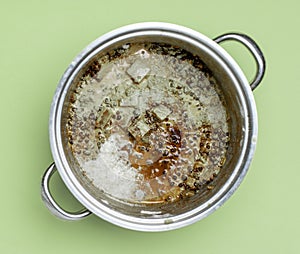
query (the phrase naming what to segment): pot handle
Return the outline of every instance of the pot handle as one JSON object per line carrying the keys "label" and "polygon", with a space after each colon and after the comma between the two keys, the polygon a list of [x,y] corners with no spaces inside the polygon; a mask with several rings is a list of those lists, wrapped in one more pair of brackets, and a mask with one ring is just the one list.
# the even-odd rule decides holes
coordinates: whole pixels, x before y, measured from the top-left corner
{"label": "pot handle", "polygon": [[233,40],[237,41],[241,43],[250,51],[254,58],[256,63],[257,70],[255,76],[251,82],[250,85],[251,89],[253,90],[258,86],[262,79],[264,75],[266,67],[265,59],[262,52],[254,40],[248,36],[244,34],[236,33],[230,33],[222,35],[214,39],[215,42],[220,43],[227,40]]}
{"label": "pot handle", "polygon": [[91,212],[85,209],[82,210],[77,212],[68,212],[63,209],[56,203],[51,194],[49,188],[49,184],[51,176],[55,173],[56,169],[55,165],[56,164],[52,163],[45,172],[42,178],[41,187],[41,196],[46,206],[52,214],[56,216],[61,219],[67,220],[71,220],[73,221],[82,219],[91,214]]}

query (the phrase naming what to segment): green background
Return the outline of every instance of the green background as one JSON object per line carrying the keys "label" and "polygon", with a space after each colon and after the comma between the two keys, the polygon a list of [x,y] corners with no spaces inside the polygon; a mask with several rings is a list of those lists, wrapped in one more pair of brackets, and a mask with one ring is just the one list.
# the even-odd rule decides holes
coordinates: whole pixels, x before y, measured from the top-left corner
{"label": "green background", "polygon": [[[299,82],[300,62],[299,42],[300,38],[300,2],[296,0],[275,1],[267,0],[233,0],[219,1],[187,0],[183,1],[171,0],[86,1],[64,0],[38,1],[0,1],[0,80],[1,88],[0,111],[0,153],[1,159],[0,198],[1,202],[0,217],[0,253],[185,253],[300,253],[299,243],[300,227],[299,181],[300,177],[299,128],[300,86]],[[64,222],[51,215],[42,203],[40,196],[40,183],[42,174],[52,161],[48,138],[48,118],[51,100],[61,75],[77,53],[93,40],[111,30],[124,25],[143,21],[161,21],[175,23],[190,27],[212,38],[223,33],[232,31],[243,32],[256,39],[266,56],[267,72],[262,84],[254,91],[259,117],[259,139],[255,157],[248,174],[238,190],[223,207],[207,218],[190,226],[174,231],[159,233],[141,233],[120,228],[93,216],[78,222]],[[238,43],[228,43],[224,46],[236,60],[250,79],[255,70],[254,62],[247,51]],[[57,174],[52,181],[52,190],[58,201],[67,209],[74,210],[80,207],[64,186]]]}

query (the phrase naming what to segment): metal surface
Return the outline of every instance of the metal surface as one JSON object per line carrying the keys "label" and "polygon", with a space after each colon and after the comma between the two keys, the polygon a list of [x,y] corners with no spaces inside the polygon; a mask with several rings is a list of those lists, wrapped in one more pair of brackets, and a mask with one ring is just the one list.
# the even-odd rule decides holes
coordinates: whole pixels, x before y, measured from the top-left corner
{"label": "metal surface", "polygon": [[232,40],[237,41],[241,43],[249,49],[254,58],[256,63],[257,69],[255,76],[251,82],[250,81],[250,86],[253,91],[260,83],[263,78],[265,71],[266,66],[264,57],[262,52],[258,46],[255,41],[248,36],[244,34],[234,33],[229,33],[220,36],[214,39],[217,43],[221,43],[225,41],[229,41]]}
{"label": "metal surface", "polygon": [[82,210],[75,213],[71,212],[68,212],[63,209],[56,203],[51,194],[49,188],[49,184],[51,176],[56,172],[55,164],[53,162],[45,172],[42,179],[41,188],[41,195],[44,202],[47,207],[51,212],[54,215],[61,219],[68,220],[79,220],[91,214],[91,212],[85,209]]}
{"label": "metal surface", "polygon": [[[105,220],[125,228],[142,231],[164,231],[183,227],[202,219],[216,210],[232,195],[243,179],[248,169],[255,150],[258,129],[256,108],[252,92],[248,82],[240,68],[228,53],[217,43],[199,33],[185,27],[163,23],[141,23],[120,28],[101,37],[92,43],[77,56],[66,71],[60,81],[51,106],[49,125],[50,144],[55,164],[65,184],[77,199],[91,212]],[[220,77],[224,77],[224,82],[230,98],[234,99],[235,103],[232,108],[238,116],[236,125],[241,139],[237,148],[237,157],[233,159],[234,163],[230,174],[224,183],[218,187],[212,196],[208,197],[206,201],[196,206],[192,205],[181,213],[167,214],[163,216],[156,215],[150,216],[140,215],[113,208],[108,201],[97,198],[87,191],[75,174],[67,159],[63,145],[62,128],[63,106],[72,81],[81,68],[94,56],[106,48],[121,41],[132,40],[136,38],[149,38],[149,37],[167,41],[181,41],[183,46],[189,45],[199,51],[206,62],[219,73]],[[46,172],[42,182],[42,196],[50,211],[61,218],[75,220],[87,216],[90,212],[86,211],[76,215],[66,212],[57,205],[51,196],[48,187],[49,179],[54,170],[53,164]],[[259,67],[258,73],[252,84],[253,90],[259,83],[264,73],[264,61],[257,46],[243,36],[231,36],[220,37],[215,40],[219,42],[230,39],[242,41],[251,51],[257,60]]]}

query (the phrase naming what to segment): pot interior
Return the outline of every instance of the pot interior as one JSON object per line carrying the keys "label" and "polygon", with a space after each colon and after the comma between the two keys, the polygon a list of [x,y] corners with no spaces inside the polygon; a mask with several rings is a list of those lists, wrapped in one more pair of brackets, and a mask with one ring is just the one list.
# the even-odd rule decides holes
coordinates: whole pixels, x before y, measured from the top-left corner
{"label": "pot interior", "polygon": [[212,206],[212,197],[225,195],[224,185],[232,185],[240,173],[236,166],[243,153],[243,144],[245,140],[245,113],[241,97],[235,82],[221,62],[206,46],[166,35],[156,34],[130,37],[103,44],[85,56],[80,65],[74,72],[65,88],[66,92],[63,102],[63,109],[60,117],[62,145],[68,164],[83,189],[89,193],[101,207],[105,206],[114,211],[137,218],[166,218],[183,214],[204,205],[206,208]]}

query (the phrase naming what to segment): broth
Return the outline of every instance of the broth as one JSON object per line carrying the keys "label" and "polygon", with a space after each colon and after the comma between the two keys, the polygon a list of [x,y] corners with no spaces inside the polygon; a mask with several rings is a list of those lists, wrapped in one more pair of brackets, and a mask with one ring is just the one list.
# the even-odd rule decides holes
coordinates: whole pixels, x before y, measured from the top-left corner
{"label": "broth", "polygon": [[98,56],[86,66],[78,78],[73,83],[74,90],[70,97],[68,109],[69,114],[67,128],[69,144],[74,158],[80,166],[82,173],[96,188],[110,196],[127,202],[149,204],[171,202],[195,195],[205,186],[209,189],[214,187],[209,183],[217,176],[225,162],[226,154],[230,140],[229,133],[228,115],[222,93],[212,73],[198,57],[185,50],[171,45],[159,43],[128,43],[103,55]]}

